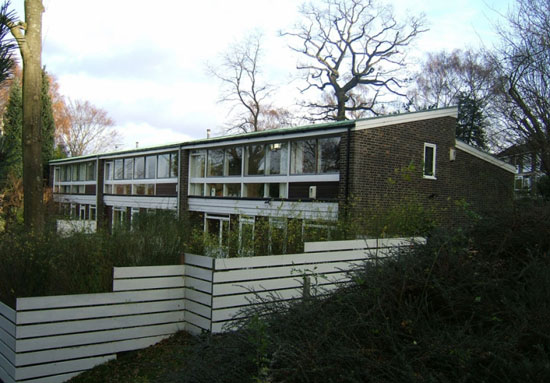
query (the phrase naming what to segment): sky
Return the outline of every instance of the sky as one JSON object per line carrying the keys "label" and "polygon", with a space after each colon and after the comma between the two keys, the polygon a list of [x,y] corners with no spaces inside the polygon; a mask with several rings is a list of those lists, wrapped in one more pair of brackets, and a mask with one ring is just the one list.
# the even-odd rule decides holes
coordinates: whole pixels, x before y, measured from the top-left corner
{"label": "sky", "polygon": [[[54,75],[60,85],[60,93],[68,98],[86,100],[107,111],[123,138],[120,149],[150,146],[204,138],[208,129],[219,134],[227,120],[228,106],[219,102],[220,83],[205,70],[208,64],[215,65],[224,51],[252,31],[260,30],[264,36],[262,68],[267,80],[279,86],[277,102],[295,105],[300,95],[295,79],[297,58],[288,47],[288,41],[279,36],[279,31],[290,29],[299,19],[298,10],[301,0],[212,0],[192,1],[170,0],[43,0],[45,7],[43,18],[43,51],[42,62],[48,72]],[[513,4],[513,0],[388,0],[399,17],[423,13],[429,29],[416,40],[409,55],[411,62],[418,62],[426,52],[490,46],[497,40],[493,28],[499,17]],[[24,17],[23,0],[12,0],[12,5],[20,18]]]}

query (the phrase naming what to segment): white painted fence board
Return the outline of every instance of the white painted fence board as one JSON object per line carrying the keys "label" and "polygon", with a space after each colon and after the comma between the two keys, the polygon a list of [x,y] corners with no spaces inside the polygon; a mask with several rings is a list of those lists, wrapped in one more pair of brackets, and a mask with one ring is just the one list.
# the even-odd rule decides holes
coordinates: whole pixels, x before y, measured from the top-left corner
{"label": "white painted fence board", "polygon": [[5,355],[2,353],[0,353],[0,367],[9,375],[13,377],[15,376],[16,369],[15,368],[15,354],[13,353],[8,354],[10,355]]}
{"label": "white painted fence board", "polygon": [[204,329],[193,324],[189,322],[188,321],[185,325],[185,331],[193,335],[200,335]]}
{"label": "white painted fence board", "polygon": [[17,298],[17,305],[18,311],[72,307],[101,305],[127,303],[149,301],[154,301],[172,299],[179,299],[184,297],[184,289],[180,287],[171,289],[163,289],[143,291],[132,291],[90,294],[85,294],[58,296],[23,298]]}
{"label": "white painted fence board", "polygon": [[[300,297],[301,297],[304,291],[300,288],[293,288],[289,289],[281,289],[273,291],[266,291],[247,294],[235,295],[219,297],[214,297],[212,305],[213,310],[218,310],[227,308],[231,308],[248,306],[266,301],[277,301]],[[220,320],[216,316],[214,320]]]}
{"label": "white painted fence board", "polygon": [[17,345],[17,352],[23,352],[75,346],[89,344],[101,343],[138,338],[162,335],[171,334],[183,329],[183,322],[128,328],[121,329],[72,334],[68,335],[56,335],[48,337],[33,338],[18,340]]}
{"label": "white painted fence board", "polygon": [[120,316],[136,314],[183,310],[185,304],[180,300],[171,300],[169,301],[147,302],[116,305],[104,305],[87,307],[60,309],[22,312],[18,314],[17,320],[18,324],[24,324],[39,323],[83,319],[107,317]]}
{"label": "white painted fence board", "polygon": [[187,265],[191,265],[200,267],[209,268],[209,269],[213,268],[213,263],[214,259],[211,257],[197,255],[185,253],[185,264]]}
{"label": "white painted fence board", "polygon": [[176,276],[180,276],[184,274],[185,270],[185,265],[168,265],[164,266],[150,266],[128,267],[114,267],[113,274],[113,279],[130,278],[146,278],[153,277]]}
{"label": "white painted fence board", "polygon": [[375,256],[386,257],[390,254],[390,249],[360,249],[358,250],[353,250],[334,252],[320,252],[304,254],[295,254],[272,256],[267,256],[248,258],[240,258],[216,259],[216,271],[221,271],[237,269],[247,269],[252,271],[256,268],[261,268],[291,265],[307,265],[321,263],[336,262],[348,260],[365,260]]}
{"label": "white painted fence board", "polygon": [[213,274],[212,270],[200,268],[198,267],[188,265],[186,269],[186,276],[208,281],[212,281],[212,274]]}
{"label": "white painted fence board", "polygon": [[14,336],[13,335],[6,332],[2,329],[0,327],[0,343],[4,344],[12,350],[15,350],[15,345],[16,341]]}
{"label": "white painted fence board", "polygon": [[[212,297],[211,294],[209,294],[202,292],[198,290],[188,289],[186,289],[185,296],[185,300],[188,301],[193,301],[206,305],[210,305]],[[187,306],[186,304],[186,308],[187,310]]]}
{"label": "white painted fence board", "polygon": [[14,350],[8,347],[5,343],[1,342],[0,343],[0,355],[3,355],[6,360],[11,364],[15,364],[16,359],[15,358],[15,354]]}
{"label": "white painted fence board", "polygon": [[35,379],[25,380],[24,383],[62,383],[67,381],[77,375],[85,371],[77,371],[79,372],[74,372],[66,374],[56,375],[47,377],[43,377]]}
{"label": "white painted fence board", "polygon": [[390,238],[370,239],[354,240],[332,241],[310,242],[304,243],[304,252],[326,251],[345,250],[381,248],[385,247],[406,246],[415,243],[425,243],[425,238],[419,237],[406,238],[400,237],[402,238]]}
{"label": "white painted fence board", "polygon": [[168,335],[159,336],[135,339],[106,343],[50,350],[31,352],[17,355],[16,364],[17,367],[35,364],[74,359],[115,353],[143,348],[150,346],[168,337]]}
{"label": "white painted fence board", "polygon": [[184,321],[184,311],[178,311],[148,314],[115,317],[64,322],[60,322],[32,325],[19,326],[18,331],[17,338],[22,339],[34,337],[58,335],[81,332],[105,330],[129,327],[149,325]]}
{"label": "white painted fence board", "polygon": [[205,281],[191,277],[187,276],[185,278],[185,285],[187,289],[194,289],[210,294],[212,290],[212,283],[207,281]]}
{"label": "white painted fence board", "polygon": [[0,316],[0,328],[1,328],[6,332],[10,334],[15,334],[16,330],[16,326],[15,323],[8,320],[2,316]]}
{"label": "white painted fence board", "polygon": [[212,310],[210,306],[203,305],[199,303],[188,301],[190,302],[186,302],[186,309],[187,313],[191,312],[206,318],[211,318],[211,314]]}
{"label": "white painted fence board", "polygon": [[1,302],[0,303],[0,316],[1,316],[5,317],[8,321],[15,322],[16,318],[16,311],[7,305]]}
{"label": "white painted fence board", "polygon": [[110,360],[116,359],[116,355],[112,354],[112,355],[67,361],[26,367],[18,368],[16,375],[16,380],[19,380],[56,375],[73,372],[78,372],[90,369],[100,364],[108,362]]}
{"label": "white painted fence board", "polygon": [[200,316],[195,314],[191,312],[186,312],[186,325],[190,324],[194,326],[198,327],[204,330],[210,330],[210,328],[211,320]]}
{"label": "white painted fence board", "polygon": [[296,275],[297,278],[304,274],[309,275],[315,274],[319,275],[325,273],[335,272],[345,270],[359,266],[365,261],[359,259],[359,261],[325,263],[312,265],[302,265],[266,268],[250,270],[234,270],[214,273],[214,283],[223,282],[254,280],[284,277],[291,275]]}
{"label": "white painted fence board", "polygon": [[15,372],[15,370],[13,375],[11,375],[3,368],[5,367],[2,363],[2,357],[0,354],[0,380],[4,382],[5,383],[15,383],[15,381],[12,376],[14,376]]}
{"label": "white painted fence board", "polygon": [[177,277],[159,277],[153,278],[131,279],[118,279],[113,281],[113,291],[143,290],[155,289],[164,288],[171,288],[184,287],[184,276]]}
{"label": "white painted fence board", "polygon": [[[213,296],[219,296],[237,294],[259,291],[263,291],[290,288],[297,288],[303,286],[303,280],[302,276],[292,276],[292,277],[272,279],[246,281],[238,282],[216,283],[213,287]],[[337,280],[345,283],[351,279],[348,271],[341,271],[333,273],[325,273],[325,277],[319,276],[318,277],[316,282],[314,278],[311,279],[311,284],[323,284],[332,283]]]}

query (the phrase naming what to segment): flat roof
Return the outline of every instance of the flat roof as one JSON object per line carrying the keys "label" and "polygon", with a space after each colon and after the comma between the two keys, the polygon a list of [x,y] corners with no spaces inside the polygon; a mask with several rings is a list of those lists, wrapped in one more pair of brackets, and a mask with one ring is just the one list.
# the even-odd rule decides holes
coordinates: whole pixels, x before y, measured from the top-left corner
{"label": "flat roof", "polygon": [[354,120],[335,121],[292,127],[287,127],[275,129],[206,138],[188,141],[160,145],[87,155],[54,160],[48,162],[52,164],[78,162],[96,159],[102,157],[122,156],[125,154],[130,154],[154,151],[160,151],[164,149],[177,149],[181,147],[202,145],[220,143],[237,140],[242,140],[280,135],[302,133],[320,131],[329,131],[333,129],[339,129],[351,127],[360,128],[384,126],[394,123],[399,123],[446,116],[452,116],[456,117],[456,107],[450,107],[435,109],[378,116]]}

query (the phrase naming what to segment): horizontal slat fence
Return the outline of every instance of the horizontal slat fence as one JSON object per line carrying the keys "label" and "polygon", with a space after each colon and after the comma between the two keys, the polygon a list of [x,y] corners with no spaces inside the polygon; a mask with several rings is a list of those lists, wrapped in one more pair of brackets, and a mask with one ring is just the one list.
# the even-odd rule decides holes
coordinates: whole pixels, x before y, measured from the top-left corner
{"label": "horizontal slat fence", "polygon": [[369,260],[383,259],[401,249],[405,251],[412,242],[424,242],[423,238],[403,239],[392,239],[320,242],[306,243],[304,254],[222,259],[186,254],[185,265],[123,268],[114,268],[113,293],[24,298],[16,299],[16,311],[0,302],[0,380],[6,383],[24,382],[29,383],[52,383],[63,382],[83,371],[116,357],[116,353],[147,347],[180,330],[186,330],[195,334],[203,331],[220,332],[235,326],[235,321],[246,315],[246,309],[268,300],[288,301],[300,298],[304,295],[304,278],[308,278],[310,294],[321,294],[333,290],[350,279],[349,271]]}
{"label": "horizontal slat fence", "polygon": [[17,299],[15,311],[0,303],[0,379],[5,383],[25,382],[30,383],[63,382],[83,371],[116,357],[116,353],[143,348],[153,344],[184,328],[184,266],[159,266],[151,267],[114,268],[113,293],[24,298]]}
{"label": "horizontal slat fence", "polygon": [[377,239],[346,241],[314,242],[305,243],[305,253],[289,255],[216,259],[193,255],[186,255],[186,330],[194,332],[205,331],[218,332],[234,327],[235,320],[246,316],[246,310],[252,306],[261,303],[264,299],[286,301],[303,297],[304,277],[308,278],[311,294],[322,294],[335,289],[350,279],[349,271],[361,265],[367,260],[383,259],[400,249],[408,249],[413,242],[425,242],[423,238],[399,238],[395,239]]}

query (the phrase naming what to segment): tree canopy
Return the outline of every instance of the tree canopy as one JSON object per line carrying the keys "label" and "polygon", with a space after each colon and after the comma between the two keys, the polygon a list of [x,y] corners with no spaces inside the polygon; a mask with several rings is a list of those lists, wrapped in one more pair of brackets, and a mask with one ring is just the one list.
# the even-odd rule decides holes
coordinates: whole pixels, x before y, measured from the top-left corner
{"label": "tree canopy", "polygon": [[403,22],[397,20],[391,7],[373,0],[325,0],[317,3],[305,3],[301,8],[302,20],[291,30],[281,34],[289,39],[290,49],[301,54],[302,60],[296,65],[307,85],[301,91],[315,90],[321,94],[316,101],[309,101],[304,103],[311,113],[309,119],[316,120],[320,119],[343,120],[348,118],[349,113],[360,111],[375,114],[383,101],[385,95],[403,96],[402,86],[406,76],[400,72],[406,65],[406,50],[409,45],[424,29],[423,17],[412,16]]}

